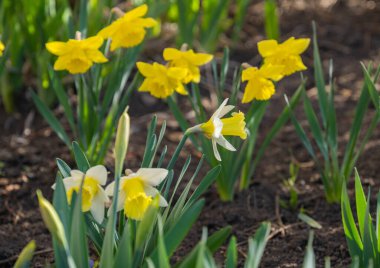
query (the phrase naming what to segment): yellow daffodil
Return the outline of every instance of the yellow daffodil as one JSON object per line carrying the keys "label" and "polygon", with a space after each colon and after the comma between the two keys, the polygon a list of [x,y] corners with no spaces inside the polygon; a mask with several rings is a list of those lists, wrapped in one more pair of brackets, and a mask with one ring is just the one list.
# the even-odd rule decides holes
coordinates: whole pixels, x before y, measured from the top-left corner
{"label": "yellow daffodil", "polygon": [[121,47],[127,48],[136,46],[140,44],[144,39],[146,34],[146,28],[150,28],[156,25],[156,21],[151,18],[141,18],[147,14],[148,9],[147,5],[144,4],[126,13],[121,17],[108,26],[101,30],[98,34],[104,38],[111,38],[111,45],[110,50],[113,51]]}
{"label": "yellow daffodil", "polygon": [[58,57],[54,65],[54,70],[67,70],[73,74],[84,73],[88,71],[91,66],[95,63],[103,63],[108,61],[107,59],[99,50],[103,43],[104,39],[99,36],[95,36],[83,40],[71,39],[66,42],[50,42],[46,44],[47,50]]}
{"label": "yellow daffodil", "polygon": [[[106,184],[107,176],[107,171],[105,167],[101,165],[96,165],[98,166],[91,167],[85,174],[78,170],[71,170],[71,177],[64,178],[63,181],[66,191],[68,202],[71,203],[72,196],[74,192],[79,193],[83,178],[84,180],[82,190],[82,211],[85,212],[90,211],[96,221],[99,223],[103,222],[104,216],[105,204],[109,202],[108,196],[106,194],[104,190],[101,186]],[[52,188],[55,189],[55,183]]]}
{"label": "yellow daffodil", "polygon": [[186,75],[183,81],[186,84],[190,82],[199,83],[200,81],[200,71],[199,66],[204,65],[212,60],[213,55],[202,53],[195,53],[192,49],[185,51],[178,50],[173,48],[166,48],[163,53],[163,56],[166,61],[169,61],[169,67],[178,67],[186,69]]}
{"label": "yellow daffodil", "polygon": [[242,103],[248,103],[254,99],[261,100],[268,100],[275,92],[275,87],[272,81],[279,81],[282,77],[282,72],[284,67],[276,65],[276,66],[269,64],[265,64],[259,69],[255,67],[250,67],[242,71],[242,81],[248,81],[243,96]]}
{"label": "yellow daffodil", "polygon": [[3,54],[3,52],[5,48],[4,44],[0,41],[0,56],[4,55]]}
{"label": "yellow daffodil", "polygon": [[187,95],[187,91],[181,81],[185,78],[186,74],[186,70],[182,68],[172,67],[168,67],[161,64],[157,63],[150,64],[141,62],[136,63],[138,69],[143,76],[146,76],[144,81],[138,90],[144,92],[150,92],[150,94],[157,98],[165,98],[171,95],[176,91],[178,93],[183,95]]}
{"label": "yellow daffodil", "polygon": [[221,118],[230,112],[231,110],[235,108],[233,105],[226,105],[228,100],[229,99],[225,99],[218,109],[215,112],[207,122],[193,127],[187,130],[187,133],[198,132],[202,132],[208,138],[212,140],[212,144],[215,157],[218,161],[221,161],[221,158],[217,148],[217,144],[218,144],[228,150],[232,151],[236,151],[232,144],[229,143],[223,136],[237,136],[243,139],[247,139],[247,132],[245,128],[245,117],[242,112],[232,113],[232,117],[226,118]]}
{"label": "yellow daffodil", "polygon": [[310,39],[306,38],[296,39],[292,37],[287,40],[280,45],[276,40],[265,40],[258,43],[258,50],[260,54],[264,59],[264,64],[279,65],[284,66],[282,74],[286,76],[294,73],[298,71],[306,70],[307,68],[304,64],[300,55],[309,47]]}
{"label": "yellow daffodil", "polygon": [[[164,207],[168,205],[167,201],[161,196],[159,192],[155,187],[161,183],[166,177],[168,173],[168,170],[160,168],[141,168],[135,173],[131,173],[126,176],[120,178],[120,182],[117,206],[117,211],[124,210],[126,217],[136,220],[141,220],[155,197],[158,196],[159,200],[159,206]],[[107,186],[105,191],[109,196],[113,196],[115,186],[115,182],[113,182]],[[107,212],[110,213],[111,209]]]}

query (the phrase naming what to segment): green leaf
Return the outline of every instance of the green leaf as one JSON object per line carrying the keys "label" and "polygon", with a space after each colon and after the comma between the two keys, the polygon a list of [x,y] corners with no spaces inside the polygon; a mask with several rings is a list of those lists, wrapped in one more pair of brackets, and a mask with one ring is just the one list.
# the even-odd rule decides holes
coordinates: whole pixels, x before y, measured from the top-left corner
{"label": "green leaf", "polygon": [[298,218],[303,221],[311,227],[318,229],[320,229],[323,227],[318,222],[309,216],[301,212],[298,214]]}
{"label": "green leaf", "polygon": [[85,155],[85,154],[80,147],[78,143],[74,141],[72,144],[73,151],[74,155],[77,165],[78,169],[84,173],[90,168],[90,165]]}
{"label": "green leaf", "polygon": [[56,133],[59,138],[70,148],[70,139],[61,124],[55,116],[49,109],[33,91],[31,91],[32,99],[41,115],[43,116],[50,126]]}
{"label": "green leaf", "polygon": [[364,225],[364,230],[362,238],[363,240],[363,261],[364,259],[363,267],[369,267],[371,263],[376,263],[378,255],[377,250],[377,241],[374,240],[372,227],[372,221],[369,210],[370,204],[369,205],[370,199],[370,194],[369,192],[368,196],[366,208],[365,212]]}
{"label": "green leaf", "polygon": [[[132,221],[128,220],[124,227],[124,229],[118,249],[116,256],[114,266],[112,267],[132,267],[133,259],[133,250],[132,241],[131,226],[131,222]],[[124,216],[123,214],[122,217]]]}
{"label": "green leaf", "polygon": [[86,232],[86,227],[83,213],[82,212],[82,185],[80,191],[75,199],[75,203],[74,205],[70,231],[70,251],[74,260],[78,267],[89,267],[89,260],[87,239]]}
{"label": "green leaf", "polygon": [[363,238],[364,236],[364,231],[365,227],[364,223],[366,215],[367,204],[365,195],[363,190],[358,172],[355,169],[355,195],[356,207],[357,215],[359,226],[360,233]]}
{"label": "green leaf", "polygon": [[[168,255],[170,257],[183,240],[200,214],[201,211],[204,205],[204,200],[202,199],[196,202],[186,211],[182,215],[178,220],[165,234],[165,244]],[[158,259],[158,253],[157,248],[151,255],[151,258],[156,264]]]}
{"label": "green leaf", "polygon": [[24,248],[17,259],[16,264],[15,262],[14,268],[26,268],[30,267],[30,264],[33,257],[35,251],[36,245],[34,240],[31,240]]}
{"label": "green leaf", "polygon": [[191,196],[187,202],[188,205],[190,205],[194,203],[211,185],[216,179],[218,176],[221,170],[221,166],[219,165],[210,170],[202,180]]}
{"label": "green leaf", "polygon": [[317,39],[316,26],[315,22],[312,23],[313,31],[313,47],[314,69],[314,75],[318,92],[318,97],[321,116],[324,128],[325,126],[326,128],[327,121],[328,101],[325,86],[325,80],[324,80],[322,64],[319,52],[318,44]]}
{"label": "green leaf", "polygon": [[224,243],[231,233],[232,228],[231,226],[227,226],[217,231],[211,236],[207,239],[207,246],[211,253],[213,253],[217,251]]}
{"label": "green leaf", "polygon": [[325,161],[329,161],[329,156],[327,148],[321,126],[319,124],[318,119],[315,113],[310,100],[305,91],[304,93],[304,108],[307,119],[313,136],[319,148],[322,153],[325,160]]}
{"label": "green leaf", "polygon": [[56,161],[58,167],[63,177],[64,178],[69,177],[71,176],[70,172],[71,174],[71,168],[67,165],[66,161],[65,163],[62,159],[57,158]]}
{"label": "green leaf", "polygon": [[169,259],[168,255],[167,254],[164,239],[163,231],[162,220],[160,216],[158,216],[158,231],[159,229],[158,236],[158,253],[159,259],[158,266],[164,268],[170,268]]}
{"label": "green leaf", "polygon": [[248,254],[244,267],[247,268],[258,268],[265,248],[267,241],[268,236],[270,232],[270,226],[271,226],[269,222],[264,222],[256,232],[256,233],[253,239],[251,237],[249,240],[249,245]]}
{"label": "green leaf", "polygon": [[276,1],[274,0],[265,0],[264,5],[265,28],[265,31],[267,39],[273,39],[278,40],[280,35],[279,32],[279,25],[277,12]]}
{"label": "green leaf", "polygon": [[357,256],[361,258],[363,246],[362,242],[359,235],[353,215],[345,183],[342,187],[341,207],[342,219],[345,234],[349,250],[351,256]]}
{"label": "green leaf", "polygon": [[75,134],[76,130],[72,108],[69,102],[69,98],[64,89],[62,83],[63,82],[58,79],[58,77],[50,64],[49,64],[48,68],[48,72],[51,84],[51,89],[52,87],[59,101],[60,105],[62,105],[65,115],[70,125],[71,129]]}
{"label": "green leaf", "polygon": [[309,235],[309,237],[308,244],[306,249],[306,253],[303,264],[303,268],[315,268],[315,256],[313,248],[313,239],[314,233],[312,230]]}
{"label": "green leaf", "polygon": [[236,268],[237,266],[238,257],[237,254],[237,245],[236,238],[234,235],[230,240],[227,250],[227,256],[225,266],[227,268]]}

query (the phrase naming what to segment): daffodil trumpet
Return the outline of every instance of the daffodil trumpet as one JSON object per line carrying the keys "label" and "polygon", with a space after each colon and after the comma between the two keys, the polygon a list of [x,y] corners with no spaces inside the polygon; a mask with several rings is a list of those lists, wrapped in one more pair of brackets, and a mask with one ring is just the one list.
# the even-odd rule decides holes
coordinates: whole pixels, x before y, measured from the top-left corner
{"label": "daffodil trumpet", "polygon": [[[118,193],[118,198],[116,206],[116,210],[119,211],[123,210],[126,217],[136,220],[141,220],[149,207],[151,205],[154,198],[158,197],[159,201],[159,206],[166,207],[168,204],[164,197],[159,192],[155,187],[159,185],[168,175],[168,170],[160,168],[140,168],[135,174],[127,169],[126,174],[127,175],[120,178]],[[105,191],[108,196],[113,196],[116,183],[112,182],[107,186]],[[111,214],[112,207],[107,211]]]}
{"label": "daffodil trumpet", "polygon": [[220,154],[217,147],[217,144],[230,151],[236,151],[236,149],[224,136],[235,136],[239,137],[243,140],[247,138],[247,131],[245,128],[245,117],[243,112],[232,113],[232,116],[227,118],[222,118],[227,114],[233,110],[236,107],[232,105],[227,105],[228,99],[225,99],[218,109],[214,113],[208,121],[190,128],[185,132],[185,136],[191,133],[199,132],[203,133],[206,137],[212,141],[212,145],[215,158],[219,161],[221,160]]}

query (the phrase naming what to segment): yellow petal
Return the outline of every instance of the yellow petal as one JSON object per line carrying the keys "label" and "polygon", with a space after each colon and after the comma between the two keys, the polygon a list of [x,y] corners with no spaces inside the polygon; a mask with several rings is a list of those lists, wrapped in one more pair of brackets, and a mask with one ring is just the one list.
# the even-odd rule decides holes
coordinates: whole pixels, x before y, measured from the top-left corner
{"label": "yellow petal", "polygon": [[243,82],[248,80],[252,79],[254,75],[258,70],[258,68],[254,67],[250,67],[242,71],[242,80]]}
{"label": "yellow petal", "polygon": [[54,70],[58,71],[63,70],[65,70],[66,69],[70,59],[68,57],[60,56],[56,61],[54,65]]}
{"label": "yellow petal", "polygon": [[163,54],[164,59],[167,61],[171,61],[175,59],[177,59],[181,57],[181,51],[178,50],[174,48],[165,48]]}
{"label": "yellow petal", "polygon": [[140,25],[142,27],[149,28],[153,27],[157,24],[156,20],[155,20],[152,18],[141,18],[143,19],[138,19],[136,22],[136,24]]}
{"label": "yellow petal", "polygon": [[101,47],[104,41],[104,40],[101,36],[97,35],[97,36],[90,37],[83,40],[81,40],[81,42],[84,48],[95,49],[97,49]]}
{"label": "yellow petal", "polygon": [[259,42],[258,41],[257,47],[258,45],[258,50],[260,55],[265,58],[273,54],[278,47],[278,44],[276,40],[264,40]]}
{"label": "yellow petal", "polygon": [[263,66],[262,65],[259,71],[261,76],[271,79],[275,81],[278,81],[283,78],[283,75],[285,67],[282,65],[274,65],[266,61]]}
{"label": "yellow petal", "polygon": [[213,55],[209,54],[201,53],[195,53],[189,57],[190,62],[194,65],[200,66],[205,64],[209,62],[213,59]]}
{"label": "yellow petal", "polygon": [[283,46],[287,48],[292,54],[294,54],[298,55],[304,52],[308,47],[310,43],[310,39],[308,38],[304,38],[296,39],[293,37],[291,37],[283,43]]}
{"label": "yellow petal", "polygon": [[183,84],[182,83],[178,83],[178,85],[175,90],[176,90],[176,92],[182,95],[188,95],[188,93],[185,88]]}
{"label": "yellow petal", "polygon": [[149,92],[151,87],[150,84],[149,78],[146,78],[138,89],[138,91],[143,92]]}
{"label": "yellow petal", "polygon": [[138,69],[143,76],[148,77],[154,75],[155,71],[154,67],[150,64],[142,62],[137,62],[136,65]]}
{"label": "yellow petal", "polygon": [[47,50],[51,53],[58,56],[62,55],[66,53],[67,53],[68,49],[67,43],[63,42],[58,42],[54,41],[56,42],[50,42],[45,44]]}
{"label": "yellow petal", "polygon": [[99,63],[103,63],[108,61],[108,60],[100,51],[91,49],[93,50],[88,50],[85,52],[88,58],[94,62]]}
{"label": "yellow petal", "polygon": [[118,32],[119,27],[121,23],[121,20],[119,19],[115,21],[108,26],[100,30],[97,35],[98,35],[104,38],[108,38],[113,35],[117,30]]}
{"label": "yellow petal", "polygon": [[145,4],[142,5],[131,10],[126,13],[123,17],[123,19],[128,20],[130,20],[138,18],[143,16],[146,15],[146,14],[148,10],[148,6]]}

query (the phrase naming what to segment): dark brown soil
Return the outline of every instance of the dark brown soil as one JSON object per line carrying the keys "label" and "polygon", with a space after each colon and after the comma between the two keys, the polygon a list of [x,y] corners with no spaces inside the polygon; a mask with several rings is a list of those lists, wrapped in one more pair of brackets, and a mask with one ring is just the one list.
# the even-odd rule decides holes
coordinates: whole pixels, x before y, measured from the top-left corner
{"label": "dark brown soil", "polygon": [[[323,267],[324,257],[331,256],[332,267],[347,267],[350,260],[342,227],[339,205],[326,204],[322,185],[315,167],[305,151],[292,126],[288,124],[276,138],[267,151],[253,179],[253,183],[249,189],[237,195],[233,203],[224,203],[219,200],[214,187],[206,195],[206,205],[200,218],[176,255],[176,259],[185,254],[199,240],[202,226],[206,226],[212,232],[226,225],[231,225],[239,243],[239,256],[242,261],[246,250],[248,237],[252,236],[262,221],[270,221],[272,225],[271,235],[265,251],[261,267],[301,267],[310,228],[297,218],[298,211],[281,208],[276,200],[287,198],[288,194],[281,183],[289,176],[288,169],[293,156],[302,165],[297,181],[299,193],[299,206],[322,225],[322,229],[315,231],[314,246],[318,267]],[[0,144],[0,267],[10,267],[22,248],[33,238],[37,243],[37,252],[33,262],[33,267],[41,267],[52,259],[50,237],[42,222],[38,209],[35,193],[38,188],[50,199],[52,194],[50,187],[55,177],[55,158],[59,157],[71,163],[70,154],[64,145],[36,113],[29,102],[24,100],[21,111],[17,115],[7,116],[0,108],[0,125],[2,129]],[[340,154],[347,139],[353,113],[362,82],[362,73],[359,61],[380,63],[380,4],[375,1],[305,1],[287,0],[280,1],[281,31],[285,38],[291,36],[311,36],[311,20],[317,21],[321,53],[325,63],[330,58],[334,59],[338,89],[336,99],[339,120]],[[153,112],[158,112],[159,120],[168,120],[168,130],[164,143],[173,149],[180,138],[180,132],[171,116],[167,114],[165,104],[138,93],[131,105],[133,132],[126,165],[131,168],[137,168],[142,157],[146,132],[146,126]],[[233,64],[244,62],[256,65],[260,62],[255,44],[263,38],[262,1],[255,1],[249,8],[247,20],[241,37],[243,41],[232,52]],[[373,193],[379,189],[380,131],[376,130],[357,166],[366,187],[371,184]],[[279,85],[277,94],[267,112],[261,131],[261,140],[285,105],[280,93],[285,92],[290,96],[298,84],[300,79],[295,75]],[[308,94],[313,97],[314,105],[316,92],[312,77],[312,54],[310,48],[304,58],[309,70],[304,73],[308,78]],[[219,261],[224,258],[225,248],[216,254]],[[367,126],[373,112],[369,111],[364,125]],[[112,157],[107,160],[107,167],[112,167]],[[199,154],[194,154],[195,161],[199,158]],[[208,171],[206,166],[202,172]],[[190,153],[195,150],[188,148]]]}

